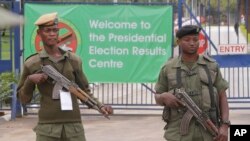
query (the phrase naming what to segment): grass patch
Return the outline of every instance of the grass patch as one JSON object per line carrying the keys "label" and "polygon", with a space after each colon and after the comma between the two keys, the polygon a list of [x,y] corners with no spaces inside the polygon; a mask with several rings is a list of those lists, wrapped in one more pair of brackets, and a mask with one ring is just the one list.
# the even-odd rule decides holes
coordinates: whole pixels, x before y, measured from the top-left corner
{"label": "grass patch", "polygon": [[[11,58],[10,41],[10,37],[9,30],[6,30],[5,35],[0,37],[0,45],[1,43],[0,48],[0,54],[1,52],[0,56],[0,60],[10,60]],[[11,45],[14,45],[14,37],[12,40],[13,44]]]}

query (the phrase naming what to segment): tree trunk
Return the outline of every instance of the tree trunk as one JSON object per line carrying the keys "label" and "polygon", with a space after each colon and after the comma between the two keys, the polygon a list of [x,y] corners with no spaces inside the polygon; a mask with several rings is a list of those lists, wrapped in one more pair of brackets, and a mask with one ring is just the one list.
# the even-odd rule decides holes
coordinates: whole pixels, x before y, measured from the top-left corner
{"label": "tree trunk", "polygon": [[239,2],[240,6],[239,7],[240,11],[239,15],[240,14],[239,16],[243,15],[247,15],[245,13],[245,0],[240,0]]}

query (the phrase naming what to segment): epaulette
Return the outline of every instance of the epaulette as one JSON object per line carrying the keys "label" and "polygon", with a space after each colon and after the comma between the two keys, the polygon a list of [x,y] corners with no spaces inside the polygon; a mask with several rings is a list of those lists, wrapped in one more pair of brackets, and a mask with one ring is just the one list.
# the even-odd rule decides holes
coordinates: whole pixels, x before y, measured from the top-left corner
{"label": "epaulette", "polygon": [[211,62],[216,62],[216,60],[207,55],[203,55],[204,59],[205,59]]}
{"label": "epaulette", "polygon": [[31,55],[26,58],[25,61],[32,57],[33,56],[37,55],[39,53],[35,53]]}
{"label": "epaulette", "polygon": [[68,51],[72,52],[72,48],[69,47],[64,44],[64,45],[58,47],[63,51],[66,52]]}

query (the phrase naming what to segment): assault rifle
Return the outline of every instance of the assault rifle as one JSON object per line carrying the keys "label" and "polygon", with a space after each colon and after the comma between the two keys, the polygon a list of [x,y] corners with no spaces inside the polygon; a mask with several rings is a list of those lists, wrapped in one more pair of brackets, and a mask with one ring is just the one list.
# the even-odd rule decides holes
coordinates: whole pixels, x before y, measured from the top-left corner
{"label": "assault rifle", "polygon": [[[55,81],[56,81],[56,83],[53,90],[53,95],[54,99],[58,98],[59,93],[58,93],[60,89],[64,88],[68,90],[71,93],[75,95],[80,99],[82,103],[86,104],[89,108],[92,108],[102,113],[101,111],[101,107],[98,107],[97,102],[82,90],[81,89],[77,84],[69,80],[60,73],[50,65],[44,65],[46,66],[41,66],[42,71],[51,78]],[[103,115],[108,119],[110,118],[106,115]]]}
{"label": "assault rifle", "polygon": [[180,131],[181,134],[184,135],[188,133],[188,129],[190,121],[191,121],[192,117],[195,117],[200,124],[214,137],[218,135],[218,129],[211,120],[207,114],[201,111],[201,110],[188,95],[184,90],[180,89],[175,89],[175,97],[176,97],[181,101],[182,105],[186,107],[188,109],[186,113],[184,115],[181,122]]}

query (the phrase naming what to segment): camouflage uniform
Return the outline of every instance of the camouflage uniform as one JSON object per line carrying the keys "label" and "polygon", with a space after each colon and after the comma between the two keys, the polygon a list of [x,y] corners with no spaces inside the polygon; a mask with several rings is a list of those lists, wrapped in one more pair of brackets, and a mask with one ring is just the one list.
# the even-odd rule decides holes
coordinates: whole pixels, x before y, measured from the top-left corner
{"label": "camouflage uniform", "polygon": [[[178,67],[181,71],[181,87],[185,89],[185,90],[193,100],[197,104],[201,110],[210,115],[211,102],[210,98],[209,87],[209,82],[206,71],[205,71],[203,66],[207,66],[210,75],[212,79],[213,89],[214,93],[215,103],[218,108],[218,92],[222,90],[226,90],[228,87],[228,83],[223,79],[217,63],[213,59],[206,56],[200,55],[197,61],[191,65],[183,62],[181,59],[181,56],[170,59],[162,68],[159,75],[158,80],[155,87],[156,92],[160,94],[164,92],[172,91],[178,86],[177,81],[177,75],[176,75]],[[170,107],[170,111],[166,111],[169,115],[167,124],[165,127],[165,133],[164,137],[169,141],[201,141],[199,140],[208,141],[212,141],[213,138],[193,117],[189,125],[188,131],[188,135],[180,135],[180,123],[187,109],[181,108],[175,109]]]}

